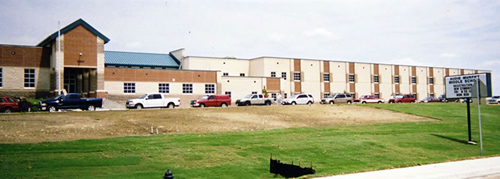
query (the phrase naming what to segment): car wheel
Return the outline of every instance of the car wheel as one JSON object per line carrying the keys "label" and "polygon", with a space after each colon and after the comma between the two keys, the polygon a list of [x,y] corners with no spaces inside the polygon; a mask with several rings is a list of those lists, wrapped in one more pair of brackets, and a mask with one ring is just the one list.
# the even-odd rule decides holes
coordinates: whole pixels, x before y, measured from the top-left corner
{"label": "car wheel", "polygon": [[308,104],[306,105],[311,105],[313,103],[310,101],[306,103]]}
{"label": "car wheel", "polygon": [[202,108],[205,108],[205,104],[200,104],[201,109]]}
{"label": "car wheel", "polygon": [[51,112],[56,112],[57,110],[58,109],[54,106],[48,106],[48,111]]}
{"label": "car wheel", "polygon": [[381,104],[383,102],[379,101],[378,100],[378,104]]}
{"label": "car wheel", "polygon": [[[363,101],[362,104],[366,104],[366,101]],[[380,102],[379,101],[379,103],[380,103]]]}
{"label": "car wheel", "polygon": [[174,109],[175,107],[176,106],[172,103],[169,103],[167,106],[168,109]]}
{"label": "car wheel", "polygon": [[222,103],[221,106],[223,108],[225,108],[229,106],[225,103]]}
{"label": "car wheel", "polygon": [[250,106],[251,104],[251,103],[247,101],[245,104],[246,106]]}
{"label": "car wheel", "polygon": [[270,106],[271,105],[271,101],[266,101],[265,104],[266,106]]}
{"label": "car wheel", "polygon": [[5,108],[3,112],[6,113],[11,113],[13,111],[9,108],[6,108],[6,110]]}
{"label": "car wheel", "polygon": [[136,109],[140,110],[144,107],[140,104],[137,104],[135,107]]}
{"label": "car wheel", "polygon": [[347,101],[347,104],[352,104],[352,101]]}
{"label": "car wheel", "polygon": [[295,105],[296,105],[296,102],[295,101],[290,104]]}
{"label": "car wheel", "polygon": [[398,103],[402,103],[402,101],[398,101]]}
{"label": "car wheel", "polygon": [[415,103],[415,101],[410,101],[410,103]]}
{"label": "car wheel", "polygon": [[95,106],[93,105],[89,105],[87,109],[89,111],[95,111]]}
{"label": "car wheel", "polygon": [[336,102],[333,101],[330,101],[329,104],[332,105]]}

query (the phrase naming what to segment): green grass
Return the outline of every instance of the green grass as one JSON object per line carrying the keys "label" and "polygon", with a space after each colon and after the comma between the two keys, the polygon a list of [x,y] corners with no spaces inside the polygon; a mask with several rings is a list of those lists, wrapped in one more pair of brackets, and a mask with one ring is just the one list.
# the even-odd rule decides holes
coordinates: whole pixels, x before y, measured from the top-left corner
{"label": "green grass", "polygon": [[[431,117],[438,120],[431,122],[406,123],[310,128],[283,129],[266,131],[251,131],[216,133],[162,135],[144,137],[127,137],[96,140],[81,140],[75,141],[32,144],[0,144],[0,168],[1,178],[161,178],[168,168],[172,171],[176,179],[183,178],[274,178],[274,175],[269,173],[269,160],[270,154],[286,163],[301,163],[303,167],[312,164],[317,173],[313,176],[321,176],[419,165],[480,157],[480,146],[464,144],[467,140],[467,129],[465,104],[450,104],[389,104],[369,106]],[[500,154],[500,105],[482,105],[482,117],[484,152],[485,156],[495,156]],[[472,120],[473,140],[479,141],[478,127],[477,106],[472,105]]]}

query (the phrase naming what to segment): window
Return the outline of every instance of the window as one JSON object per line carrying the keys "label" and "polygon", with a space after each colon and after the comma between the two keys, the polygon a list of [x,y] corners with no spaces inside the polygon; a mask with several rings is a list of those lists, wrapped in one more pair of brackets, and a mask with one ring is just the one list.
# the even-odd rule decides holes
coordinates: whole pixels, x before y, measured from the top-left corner
{"label": "window", "polygon": [[433,77],[430,77],[429,80],[429,84],[434,84],[434,82]]}
{"label": "window", "polygon": [[215,92],[215,85],[213,84],[205,84],[205,93],[208,94],[214,94]]}
{"label": "window", "polygon": [[228,73],[223,73],[223,76],[229,76]]}
{"label": "window", "polygon": [[167,83],[159,83],[159,93],[169,93],[169,84]]}
{"label": "window", "polygon": [[271,77],[276,77],[276,72],[271,72]]}
{"label": "window", "polygon": [[276,93],[272,93],[271,96],[275,101],[276,99]]}
{"label": "window", "polygon": [[399,83],[400,81],[399,80],[399,76],[395,76],[397,77],[394,77],[394,83]]}
{"label": "window", "polygon": [[27,88],[34,88],[35,86],[35,69],[25,69],[24,72],[25,70],[24,77],[24,87]]}
{"label": "window", "polygon": [[286,72],[282,72],[282,78],[285,80],[287,80],[287,73]]}
{"label": "window", "polygon": [[294,73],[294,80],[296,81],[300,81],[301,79],[301,73]]}
{"label": "window", "polygon": [[435,97],[433,93],[432,94],[431,92],[430,97]]}
{"label": "window", "polygon": [[323,81],[328,82],[330,81],[330,74],[323,74]]}
{"label": "window", "polygon": [[257,94],[257,92],[255,91],[253,91],[252,94]]}
{"label": "window", "polygon": [[287,98],[287,93],[284,93],[284,98]]}
{"label": "window", "polygon": [[226,90],[225,95],[229,95],[230,98],[231,96],[231,91],[227,91]]}
{"label": "window", "polygon": [[245,73],[240,73],[240,76],[245,76]]}
{"label": "window", "polygon": [[379,81],[379,76],[377,75],[375,76],[373,76],[373,81],[374,83],[378,83]]}
{"label": "window", "polygon": [[356,99],[356,95],[357,94],[353,93],[351,95],[353,99]]}
{"label": "window", "polygon": [[192,94],[193,92],[193,84],[183,84],[183,94]]}
{"label": "window", "polygon": [[412,77],[412,84],[416,84],[416,77]]}
{"label": "window", "polygon": [[417,99],[417,94],[412,94],[411,96],[416,99]]}
{"label": "window", "polygon": [[124,83],[124,93],[135,93],[135,83]]}
{"label": "window", "polygon": [[375,99],[376,98],[380,98],[380,94],[374,94]]}
{"label": "window", "polygon": [[0,68],[0,87],[3,87],[3,68]]}
{"label": "window", "polygon": [[325,93],[323,96],[323,98],[328,98],[328,97],[330,94],[329,93]]}
{"label": "window", "polygon": [[355,81],[355,75],[349,75],[349,81],[350,83],[354,83]]}

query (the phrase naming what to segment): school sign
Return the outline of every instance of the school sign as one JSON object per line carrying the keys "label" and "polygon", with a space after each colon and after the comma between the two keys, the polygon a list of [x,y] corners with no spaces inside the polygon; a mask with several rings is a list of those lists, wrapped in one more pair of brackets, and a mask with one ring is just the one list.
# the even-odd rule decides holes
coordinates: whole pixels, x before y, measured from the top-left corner
{"label": "school sign", "polygon": [[[458,76],[449,76],[445,77],[445,81],[446,95],[447,98],[470,98],[477,97],[477,93],[479,87],[479,89],[481,97],[492,97],[491,78],[491,73],[483,73],[481,74],[460,75]],[[478,88],[477,84],[480,83]]]}

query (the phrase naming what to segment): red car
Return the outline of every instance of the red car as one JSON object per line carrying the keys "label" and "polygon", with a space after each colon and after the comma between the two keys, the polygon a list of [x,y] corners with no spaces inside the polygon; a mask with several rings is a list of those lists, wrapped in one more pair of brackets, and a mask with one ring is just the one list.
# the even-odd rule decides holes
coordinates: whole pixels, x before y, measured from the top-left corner
{"label": "red car", "polygon": [[13,111],[19,111],[19,104],[17,100],[13,97],[9,96],[3,96],[1,97],[0,98],[0,111],[5,113],[9,113]]}
{"label": "red car", "polygon": [[191,106],[194,107],[218,107],[218,106],[222,107],[226,107],[231,104],[231,98],[228,96],[230,95],[206,95],[201,98],[203,99],[195,100],[191,101]]}
{"label": "red car", "polygon": [[389,103],[415,103],[415,99],[412,95],[408,94],[403,94],[405,95],[396,95],[393,99],[392,97],[389,101]]}

